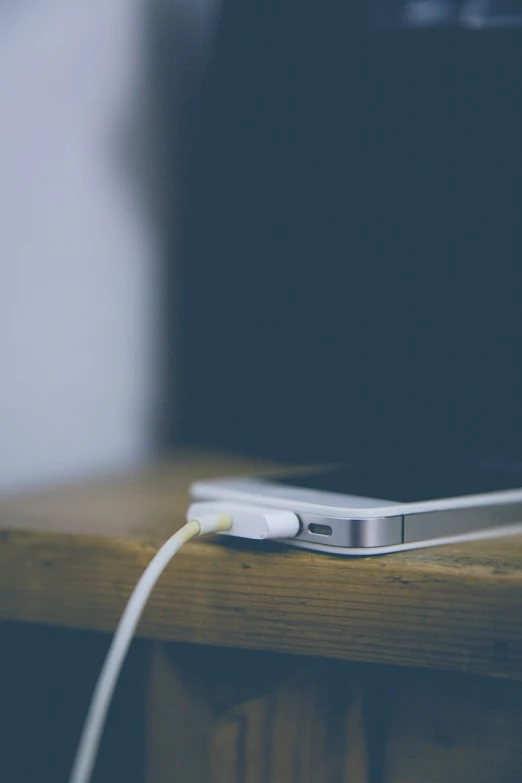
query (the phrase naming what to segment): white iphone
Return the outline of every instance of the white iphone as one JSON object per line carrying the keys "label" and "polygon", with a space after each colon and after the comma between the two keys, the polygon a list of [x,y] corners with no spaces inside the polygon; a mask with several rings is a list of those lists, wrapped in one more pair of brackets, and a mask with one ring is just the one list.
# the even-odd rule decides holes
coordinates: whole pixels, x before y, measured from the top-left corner
{"label": "white iphone", "polygon": [[236,504],[291,511],[299,517],[299,533],[285,542],[291,545],[338,555],[362,555],[381,554],[460,541],[522,533],[522,463],[497,464],[448,461],[442,464],[429,462],[423,465],[411,460],[407,465],[398,460],[391,460],[372,469],[361,462],[331,468],[313,469],[265,478],[229,478],[197,482],[191,486],[191,514],[212,511],[225,512]]}

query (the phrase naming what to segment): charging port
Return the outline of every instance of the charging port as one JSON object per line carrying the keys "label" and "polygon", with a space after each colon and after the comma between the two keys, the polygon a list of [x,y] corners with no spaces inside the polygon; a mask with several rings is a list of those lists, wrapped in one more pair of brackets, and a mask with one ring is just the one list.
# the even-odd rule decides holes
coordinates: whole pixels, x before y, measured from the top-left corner
{"label": "charging port", "polygon": [[328,525],[313,523],[308,524],[308,532],[316,535],[327,536],[331,536],[333,531],[331,527]]}

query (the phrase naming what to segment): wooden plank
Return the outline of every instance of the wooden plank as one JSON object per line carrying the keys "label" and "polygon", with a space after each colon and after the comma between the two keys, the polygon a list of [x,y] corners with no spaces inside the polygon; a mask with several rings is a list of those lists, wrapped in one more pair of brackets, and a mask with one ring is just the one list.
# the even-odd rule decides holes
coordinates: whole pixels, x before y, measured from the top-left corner
{"label": "wooden plank", "polygon": [[365,747],[362,741],[362,717],[361,690],[349,667],[330,666],[318,661],[261,653],[199,649],[157,645],[152,672],[149,705],[149,746],[147,783],[173,783],[178,780],[190,783],[350,783],[366,783]]}
{"label": "wooden plank", "polygon": [[[268,650],[343,659],[438,668],[511,678],[522,678],[522,537],[516,537],[365,559],[336,558],[272,545],[215,538],[188,544],[158,583],[140,626],[140,634],[158,639]],[[252,466],[232,460],[183,456],[170,465],[140,475],[0,501],[0,618],[112,631],[130,592],[160,542],[184,522],[187,483],[197,476],[252,470]]]}
{"label": "wooden plank", "polygon": [[209,751],[208,746],[212,714],[201,701],[193,696],[190,682],[186,682],[185,673],[179,669],[168,653],[166,645],[155,642],[152,651],[147,704],[146,783],[173,783],[177,781],[186,781],[186,783],[200,783],[208,777],[209,763]]}
{"label": "wooden plank", "polygon": [[393,703],[390,703],[384,780],[388,783],[480,783],[519,783],[522,779],[522,684],[451,675],[443,673],[403,671],[393,673]]}
{"label": "wooden plank", "polygon": [[518,783],[522,778],[522,684],[446,673],[331,662],[262,653],[176,647],[161,644],[156,646],[149,704],[149,747],[147,783],[268,783],[491,783]]}

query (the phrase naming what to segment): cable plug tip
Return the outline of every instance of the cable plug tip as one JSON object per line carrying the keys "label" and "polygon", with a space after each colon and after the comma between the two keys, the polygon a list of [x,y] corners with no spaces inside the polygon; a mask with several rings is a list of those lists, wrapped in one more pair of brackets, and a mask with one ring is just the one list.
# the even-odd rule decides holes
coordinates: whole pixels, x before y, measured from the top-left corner
{"label": "cable plug tip", "polygon": [[[300,527],[299,519],[295,513],[291,511],[252,506],[234,503],[209,501],[196,503],[190,507],[187,518],[198,522],[201,527],[201,534],[205,533],[218,532],[238,537],[256,540],[293,538],[298,534]],[[219,531],[216,526],[218,518],[221,519]],[[215,523],[212,527],[211,520]]]}

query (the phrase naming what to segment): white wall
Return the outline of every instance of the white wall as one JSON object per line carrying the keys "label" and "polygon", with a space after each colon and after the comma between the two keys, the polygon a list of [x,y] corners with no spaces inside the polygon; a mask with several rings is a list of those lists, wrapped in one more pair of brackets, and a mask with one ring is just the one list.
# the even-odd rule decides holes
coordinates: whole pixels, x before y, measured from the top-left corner
{"label": "white wall", "polygon": [[155,379],[153,352],[155,269],[154,236],[117,153],[120,130],[128,131],[139,92],[142,61],[140,28],[141,0],[26,0],[0,4],[0,490],[106,470],[124,468],[143,460],[148,454],[148,423],[154,403]]}

